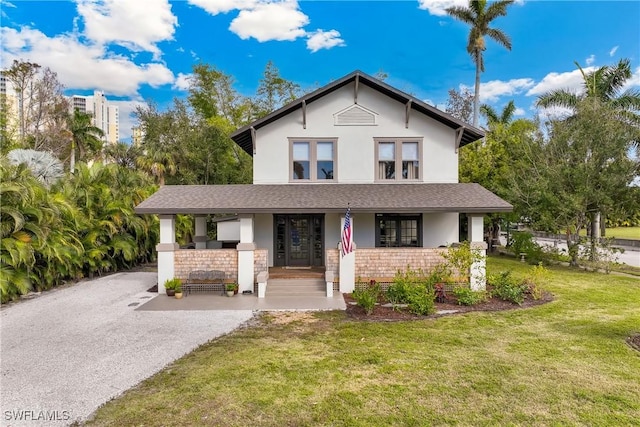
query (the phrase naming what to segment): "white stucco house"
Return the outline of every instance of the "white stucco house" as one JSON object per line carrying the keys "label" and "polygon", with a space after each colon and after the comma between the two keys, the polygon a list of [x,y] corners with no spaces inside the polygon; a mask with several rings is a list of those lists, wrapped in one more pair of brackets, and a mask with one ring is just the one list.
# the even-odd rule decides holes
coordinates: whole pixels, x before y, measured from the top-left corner
{"label": "white stucco house", "polygon": [[[270,270],[283,267],[312,268],[326,270],[327,296],[335,290],[351,292],[357,278],[393,276],[397,270],[408,266],[427,269],[440,259],[441,247],[458,242],[460,213],[468,217],[468,238],[473,248],[484,255],[486,250],[483,240],[483,217],[486,213],[511,211],[513,206],[476,183],[458,183],[458,149],[484,137],[483,131],[460,121],[447,114],[360,71],[355,71],[291,103],[232,134],[231,138],[253,158],[253,185],[165,186],[137,207],[136,213],[160,215],[160,242],[158,250],[160,292],[165,279],[176,277],[186,278],[190,269],[220,269],[238,281],[242,291],[268,286]],[[231,248],[206,249],[206,215],[236,214],[237,245]],[[176,214],[195,214],[195,250],[180,250],[174,239],[174,218]],[[350,207],[355,251],[343,257],[338,250],[346,208]],[[472,286],[481,289],[484,285],[481,273]],[[482,273],[484,262],[473,267]]]}

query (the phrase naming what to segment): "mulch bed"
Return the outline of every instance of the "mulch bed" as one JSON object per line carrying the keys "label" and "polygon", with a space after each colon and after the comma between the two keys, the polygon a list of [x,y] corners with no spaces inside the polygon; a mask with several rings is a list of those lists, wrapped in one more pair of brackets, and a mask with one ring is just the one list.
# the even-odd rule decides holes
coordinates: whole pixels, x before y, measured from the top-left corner
{"label": "mulch bed", "polygon": [[631,347],[640,352],[640,333],[629,337],[627,340],[628,343]]}
{"label": "mulch bed", "polygon": [[[387,302],[380,298],[379,305],[376,305],[372,314],[367,315],[362,307],[355,305],[355,301],[351,294],[343,294],[347,306],[346,311],[347,315],[356,320],[384,322],[387,321],[395,321],[418,320],[440,317],[446,315],[453,315],[477,311],[498,311],[527,308],[547,303],[553,300],[553,295],[547,292],[545,292],[542,298],[538,300],[533,299],[528,294],[521,306],[495,297],[489,298],[486,302],[471,306],[458,305],[455,297],[449,295],[445,303],[435,303],[435,308],[437,312],[442,311],[449,311],[446,313],[438,313],[427,316],[412,314],[407,308],[395,308],[381,306]],[[637,344],[640,346],[640,337]],[[455,310],[455,313],[449,312]]]}

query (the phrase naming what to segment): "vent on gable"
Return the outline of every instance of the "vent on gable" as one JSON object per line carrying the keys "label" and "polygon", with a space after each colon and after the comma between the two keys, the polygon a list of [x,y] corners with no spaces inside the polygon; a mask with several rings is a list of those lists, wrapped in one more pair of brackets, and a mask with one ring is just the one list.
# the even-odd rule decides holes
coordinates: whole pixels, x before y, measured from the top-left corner
{"label": "vent on gable", "polygon": [[377,114],[370,110],[358,105],[353,105],[335,114],[334,115],[336,126],[353,125],[376,125],[376,118]]}

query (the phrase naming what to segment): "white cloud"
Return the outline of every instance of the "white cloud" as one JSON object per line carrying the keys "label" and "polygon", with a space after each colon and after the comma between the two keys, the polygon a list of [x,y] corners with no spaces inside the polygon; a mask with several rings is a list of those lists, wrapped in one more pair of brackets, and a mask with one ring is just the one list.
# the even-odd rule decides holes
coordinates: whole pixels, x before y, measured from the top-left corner
{"label": "white cloud", "polygon": [[431,15],[440,16],[446,16],[447,14],[446,9],[454,6],[467,7],[469,3],[467,0],[418,0],[420,10],[421,9],[427,10]]}
{"label": "white cloud", "polygon": [[619,47],[620,46],[614,46],[609,52],[609,56],[612,57],[614,56]]}
{"label": "white cloud", "polygon": [[524,109],[517,107],[514,112],[514,116],[524,116],[526,113]]}
{"label": "white cloud", "polygon": [[589,66],[593,64],[595,60],[595,55],[593,54],[588,57],[587,57],[585,61],[587,66]]}
{"label": "white cloud", "polygon": [[179,73],[173,85],[172,86],[173,89],[181,90],[182,91],[186,91],[189,89],[191,80],[193,74],[189,73],[190,74],[180,73]]}
{"label": "white cloud", "polygon": [[98,89],[115,96],[136,96],[139,88],[142,84],[148,84],[154,87],[174,82],[173,73],[162,63],[136,64],[125,56],[110,54],[104,46],[93,44],[82,44],[76,35],[68,34],[49,37],[38,30],[27,27],[23,27],[18,30],[12,28],[2,27],[0,33],[3,42],[0,49],[1,62],[6,64],[15,60],[30,60],[50,68],[56,72],[61,83],[68,87],[76,89]]}
{"label": "white cloud", "polygon": [[[485,83],[481,83],[480,90],[480,102],[494,102],[503,96],[510,96],[522,93],[525,90],[530,88],[535,84],[533,80],[529,78],[523,78],[519,79],[514,79],[507,81],[496,80]],[[467,90],[473,93],[473,88],[464,85],[460,85],[461,90]]]}
{"label": "white cloud", "polygon": [[634,87],[640,87],[640,66],[633,70],[631,78],[627,80],[626,84],[622,87],[622,91],[624,91],[630,89]]}
{"label": "white cloud", "polygon": [[99,44],[114,43],[119,44],[133,51],[149,51],[158,57],[161,53],[155,43],[166,40],[172,40],[177,22],[177,17],[171,13],[171,6],[168,0],[146,0],[142,1],[120,0],[78,0],[77,9],[85,24],[84,35],[91,40]]}
{"label": "white cloud", "polygon": [[344,46],[345,42],[340,37],[340,33],[336,30],[325,31],[320,29],[308,32],[303,28],[310,23],[308,16],[301,11],[297,0],[186,0],[191,4],[203,9],[212,15],[229,12],[235,10],[239,10],[238,16],[232,20],[229,30],[244,40],[253,38],[260,42],[273,41],[292,41],[303,37],[307,38],[307,48],[313,52],[323,49],[328,49],[338,46]]}
{"label": "white cloud", "polygon": [[336,46],[345,46],[344,40],[340,38],[340,33],[335,30],[326,31],[318,30],[312,33],[308,33],[307,47],[311,52],[315,52],[321,49],[329,49]]}
{"label": "white cloud", "polygon": [[[537,84],[529,90],[526,94],[528,96],[542,95],[551,91],[563,89],[580,93],[584,90],[583,85],[584,80],[582,74],[578,68],[572,71],[563,73],[552,72],[548,74]],[[594,71],[597,67],[586,67],[582,70],[587,73]]]}
{"label": "white cloud", "polygon": [[197,6],[203,9],[212,15],[216,15],[220,13],[226,13],[238,9],[242,10],[245,9],[252,9],[257,5],[258,1],[256,0],[187,0],[189,4]]}
{"label": "white cloud", "polygon": [[231,23],[229,29],[236,34],[242,39],[247,39],[252,37],[261,42],[273,40],[282,41],[292,41],[307,34],[302,27],[309,23],[309,17],[299,10],[297,2],[293,1],[284,1],[286,2],[258,4],[255,8],[249,9],[241,10],[239,14]]}

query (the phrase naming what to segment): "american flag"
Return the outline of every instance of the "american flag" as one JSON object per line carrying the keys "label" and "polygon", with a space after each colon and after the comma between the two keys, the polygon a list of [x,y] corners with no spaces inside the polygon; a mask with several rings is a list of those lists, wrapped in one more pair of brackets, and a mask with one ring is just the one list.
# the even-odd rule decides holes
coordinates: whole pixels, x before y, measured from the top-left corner
{"label": "american flag", "polygon": [[350,207],[348,207],[346,213],[341,237],[342,251],[342,255],[343,257],[349,253],[353,252],[353,245],[352,226],[350,216]]}

